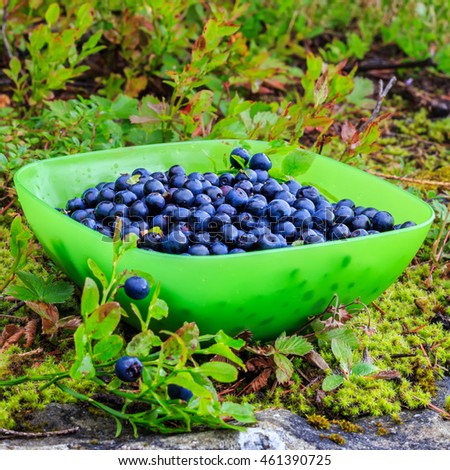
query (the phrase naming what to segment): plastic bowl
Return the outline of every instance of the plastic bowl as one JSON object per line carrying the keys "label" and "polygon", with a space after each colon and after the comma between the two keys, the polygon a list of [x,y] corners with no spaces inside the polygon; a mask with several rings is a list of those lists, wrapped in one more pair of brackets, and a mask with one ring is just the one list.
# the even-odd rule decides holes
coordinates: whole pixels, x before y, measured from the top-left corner
{"label": "plastic bowl", "polygon": [[[418,224],[414,227],[370,236],[320,244],[224,256],[192,257],[165,254],[138,249],[132,250],[123,258],[121,268],[139,269],[150,273],[161,282],[161,297],[166,300],[170,308],[169,318],[152,327],[174,330],[187,321],[196,321],[202,333],[214,333],[221,329],[231,335],[249,328],[258,339],[271,339],[283,332],[293,332],[311,316],[324,310],[336,292],[341,302],[348,303],[359,297],[366,304],[373,300],[398,278],[420,248],[432,222],[434,213],[425,202],[383,180],[349,166],[310,152],[298,151],[294,156],[302,162],[294,177],[303,184],[314,184],[332,202],[346,197],[353,199],[357,205],[372,206],[392,213],[397,224],[411,219]],[[109,239],[56,211],[55,207],[65,207],[66,201],[101,181],[112,181],[121,174],[142,166],[153,171],[163,171],[175,164],[182,164],[187,171],[208,171],[224,167],[224,162],[233,148],[244,143],[235,141],[197,141],[117,149],[75,155],[35,162],[24,167],[15,174],[15,183],[20,202],[31,227],[45,250],[60,268],[79,285],[83,285],[86,276],[92,276],[86,263],[90,257],[107,273],[111,272],[112,244]],[[252,153],[270,150],[268,142],[247,141]],[[270,153],[275,168],[280,168],[284,155]],[[135,303],[146,312],[146,300]],[[127,307],[127,300],[124,294],[119,300]]]}

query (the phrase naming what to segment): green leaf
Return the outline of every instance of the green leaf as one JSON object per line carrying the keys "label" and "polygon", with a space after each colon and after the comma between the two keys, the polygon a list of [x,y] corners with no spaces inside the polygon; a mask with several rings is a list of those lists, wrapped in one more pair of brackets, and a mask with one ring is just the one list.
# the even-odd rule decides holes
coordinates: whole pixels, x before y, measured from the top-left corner
{"label": "green leaf", "polygon": [[231,417],[240,422],[245,423],[253,423],[257,422],[257,421],[254,415],[254,411],[253,406],[247,403],[241,404],[230,402],[223,402],[221,406],[221,410],[223,415]]}
{"label": "green leaf", "polygon": [[210,377],[219,382],[232,382],[237,380],[238,372],[236,368],[232,365],[225,362],[214,361],[210,361],[203,364],[195,370]]}
{"label": "green leaf", "polygon": [[120,322],[122,314],[121,315],[122,310],[119,304],[115,302],[109,302],[109,303],[99,306],[89,317],[86,321],[86,332],[91,335],[92,339],[101,339],[110,335],[114,332]]}
{"label": "green leaf", "polygon": [[81,313],[83,318],[85,319],[99,306],[100,296],[98,288],[96,283],[92,278],[87,277],[84,284],[81,301]]}
{"label": "green leaf", "polygon": [[149,355],[151,349],[156,346],[160,346],[162,343],[159,337],[154,334],[151,330],[147,330],[137,334],[131,340],[128,344],[125,352],[129,355],[139,357],[144,357]]}
{"label": "green leaf", "polygon": [[188,356],[188,352],[185,344],[183,340],[175,333],[171,333],[171,336],[162,344],[160,353],[167,363],[174,366],[178,368],[182,367],[186,363]]}
{"label": "green leaf", "polygon": [[283,354],[275,353],[274,356],[274,361],[277,367],[275,373],[276,373],[276,377],[279,383],[284,383],[288,381],[292,376],[294,370],[292,362]]}
{"label": "green leaf", "polygon": [[76,355],[77,360],[80,361],[82,360],[86,353],[88,343],[88,339],[86,333],[85,327],[84,325],[80,325],[77,329],[74,334],[74,339]]}
{"label": "green leaf", "polygon": [[70,370],[70,375],[72,379],[77,380],[84,379],[88,379],[94,377],[96,372],[90,355],[86,353],[81,359],[77,359],[72,366]]}
{"label": "green leaf", "polygon": [[229,360],[237,364],[245,369],[245,365],[241,359],[235,354],[233,352],[226,344],[221,343],[217,343],[212,345],[207,348],[196,351],[196,354],[209,355],[218,355],[224,357]]}
{"label": "green leaf", "polygon": [[352,349],[345,341],[334,339],[332,339],[331,344],[331,348],[334,355],[339,362],[342,369],[349,373],[351,367],[353,354],[352,353]]}
{"label": "green leaf", "polygon": [[36,297],[36,293],[32,290],[25,286],[17,285],[13,285],[8,287],[5,291],[6,294],[15,298],[22,301],[37,301],[40,299]]}
{"label": "green leaf", "polygon": [[47,23],[50,27],[54,24],[55,24],[59,17],[60,13],[60,8],[58,3],[52,3],[47,10],[45,14],[45,18]]}
{"label": "green leaf", "polygon": [[[16,57],[12,57],[9,63],[9,66],[14,78],[15,78],[16,82],[18,78],[22,67],[20,60]],[[13,224],[15,220],[19,220],[20,223],[20,218],[19,216],[14,219]]]}
{"label": "green leaf", "polygon": [[113,335],[102,338],[99,342],[95,344],[93,351],[95,359],[101,362],[110,360],[119,354],[122,349],[124,340],[121,336],[117,335]]}
{"label": "green leaf", "polygon": [[[338,340],[343,341],[349,345],[352,349],[356,349],[359,345],[359,341],[353,330],[347,327],[337,328],[317,333],[317,338],[319,339],[319,343],[323,342],[327,343],[332,341],[334,339]],[[322,327],[323,327],[323,324],[319,322]]]}
{"label": "green leaf", "polygon": [[345,379],[342,375],[338,375],[334,374],[330,375],[325,378],[322,384],[322,389],[325,391],[331,391],[342,385]]}
{"label": "green leaf", "polygon": [[222,330],[220,330],[215,336],[214,334],[214,338],[217,343],[222,343],[233,349],[238,350],[239,350],[245,345],[245,341],[241,338],[234,338],[228,335]]}
{"label": "green leaf", "polygon": [[212,392],[206,388],[194,381],[194,379],[189,372],[179,372],[171,376],[166,380],[166,384],[175,384],[181,386],[190,390],[196,397],[212,399]]}
{"label": "green leaf", "polygon": [[120,95],[113,101],[110,112],[114,115],[113,119],[128,119],[132,115],[138,113],[138,100],[134,98],[130,98],[129,96],[125,95]]}
{"label": "green leaf", "polygon": [[[282,172],[285,180],[285,175],[293,177],[298,177],[307,172],[310,167],[316,158],[313,156],[315,155],[303,152],[296,150],[298,151],[293,151],[286,155],[282,162]],[[273,172],[271,170],[271,177]]]}
{"label": "green leaf", "polygon": [[103,272],[94,260],[90,259],[88,259],[87,263],[94,276],[99,280],[104,290],[108,287],[108,281],[104,273]]}
{"label": "green leaf", "polygon": [[134,185],[138,183],[141,177],[141,176],[138,172],[138,174],[131,176],[127,179],[126,183],[132,185]]}
{"label": "green leaf", "polygon": [[316,108],[323,104],[326,100],[328,96],[328,82],[327,84],[328,74],[326,73],[322,75],[321,75],[317,81],[316,82],[314,88],[314,105]]}
{"label": "green leaf", "polygon": [[193,354],[196,350],[198,346],[199,332],[197,325],[193,322],[189,323],[184,323],[184,325],[175,332],[182,340],[186,346],[189,356]]}
{"label": "green leaf", "polygon": [[42,300],[44,292],[45,284],[42,278],[33,274],[22,271],[17,272],[18,277],[29,291],[34,294],[35,298],[33,299],[26,299],[29,300]]}
{"label": "green leaf", "polygon": [[284,331],[277,339],[275,342],[275,349],[280,353],[287,355],[296,355],[301,356],[306,354],[311,351],[312,347],[310,343],[309,343],[302,337],[294,335],[286,338],[286,334]]}
{"label": "green leaf", "polygon": [[45,302],[51,304],[60,303],[64,302],[72,296],[74,290],[73,285],[63,281],[57,281],[53,283],[45,285],[44,291],[42,299]]}
{"label": "green leaf", "polygon": [[351,374],[357,376],[365,376],[370,375],[378,371],[378,367],[372,364],[364,363],[357,363],[352,367]]}

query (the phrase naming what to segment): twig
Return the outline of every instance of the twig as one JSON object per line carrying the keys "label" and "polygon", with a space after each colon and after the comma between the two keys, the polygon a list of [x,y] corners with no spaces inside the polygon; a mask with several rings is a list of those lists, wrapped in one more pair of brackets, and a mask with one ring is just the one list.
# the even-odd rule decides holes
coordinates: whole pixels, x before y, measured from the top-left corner
{"label": "twig", "polygon": [[386,312],[380,308],[377,304],[374,303],[376,302],[371,302],[371,304],[377,311],[383,315],[386,315]]}
{"label": "twig", "polygon": [[426,405],[428,408],[441,414],[444,419],[450,420],[450,413],[449,413],[442,409],[437,407],[434,405],[430,403]]}
{"label": "twig", "polygon": [[0,318],[4,318],[9,320],[12,321],[20,323],[24,323],[28,322],[28,320],[27,318],[19,317],[12,315],[4,314],[0,314]]}
{"label": "twig", "polygon": [[443,182],[432,180],[424,180],[407,177],[403,177],[394,175],[388,175],[375,171],[367,170],[367,172],[375,176],[381,177],[385,179],[389,179],[396,180],[409,183],[420,184],[426,186],[438,186],[446,188],[450,188],[450,182]]}
{"label": "twig", "polygon": [[9,4],[9,0],[7,0],[4,6],[4,13],[2,23],[1,32],[5,47],[9,59],[12,59],[13,57],[12,51],[7,37],[6,30],[8,15]]}
{"label": "twig", "polygon": [[25,302],[23,301],[19,301],[12,307],[7,311],[6,315],[10,316],[25,305]]}
{"label": "twig", "polygon": [[[358,71],[385,70],[389,70],[407,68],[411,68],[431,66],[435,66],[435,64],[431,58],[427,58],[429,59],[414,61],[409,61],[401,63],[388,63],[384,62],[372,63],[368,62],[364,63],[360,63],[358,66]],[[347,72],[351,71],[354,65],[350,64],[345,67],[343,70]]]}
{"label": "twig", "polygon": [[14,203],[15,202],[15,198],[13,198],[7,205],[0,210],[0,216],[4,214]]}
{"label": "twig", "polygon": [[375,120],[381,110],[381,107],[384,99],[398,79],[394,75],[389,81],[384,89],[384,84],[383,80],[379,80],[379,84],[378,97],[375,107],[371,115],[367,121],[363,122],[359,128],[356,129],[361,132],[371,123]]}
{"label": "twig", "polygon": [[41,432],[26,432],[16,431],[0,428],[0,439],[9,437],[30,439],[33,438],[40,438],[65,435],[73,434],[79,431],[80,427],[73,427],[75,428],[70,428],[62,430],[51,431]]}

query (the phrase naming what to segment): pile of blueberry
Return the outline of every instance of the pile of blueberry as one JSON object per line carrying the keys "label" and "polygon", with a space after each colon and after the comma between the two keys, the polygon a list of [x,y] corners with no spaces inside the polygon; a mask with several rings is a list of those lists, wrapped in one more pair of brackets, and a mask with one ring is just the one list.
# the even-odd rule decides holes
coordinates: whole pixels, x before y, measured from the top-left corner
{"label": "pile of blueberry", "polygon": [[131,174],[123,174],[114,182],[102,182],[84,191],[81,197],[76,197],[68,201],[64,212],[73,219],[109,237],[113,235],[118,218],[122,220],[123,237],[134,232],[139,238],[138,247],[165,253],[197,256],[230,254],[278,248],[302,244],[306,245],[369,235],[414,226],[411,221],[395,225],[391,213],[371,207],[356,206],[352,200],[346,198],[332,204],[313,186],[304,186],[292,179],[282,183],[268,175],[273,163],[264,153],[257,153],[252,156],[243,148],[235,148],[230,155],[231,171],[218,175],[212,172],[187,174],[181,165],[175,165],[165,172],[150,172],[143,168],[137,168]]}

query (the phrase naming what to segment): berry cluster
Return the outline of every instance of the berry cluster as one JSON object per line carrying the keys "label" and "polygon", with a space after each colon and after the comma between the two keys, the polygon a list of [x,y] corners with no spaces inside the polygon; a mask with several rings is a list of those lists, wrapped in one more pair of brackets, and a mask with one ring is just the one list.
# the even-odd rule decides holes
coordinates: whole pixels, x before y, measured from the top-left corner
{"label": "berry cluster", "polygon": [[236,148],[231,152],[230,161],[233,170],[218,175],[212,172],[187,174],[181,165],[175,165],[165,172],[150,172],[143,168],[137,168],[131,174],[123,174],[115,182],[101,183],[84,191],[81,197],[76,197],[68,201],[65,212],[73,219],[109,237],[113,235],[118,216],[122,221],[122,236],[134,233],[139,237],[138,247],[166,253],[198,256],[230,254],[278,248],[302,244],[306,245],[369,235],[416,225],[410,221],[395,226],[391,213],[370,207],[356,206],[352,200],[346,198],[332,204],[313,186],[304,186],[292,179],[281,183],[268,175],[273,163],[264,153],[257,153],[252,156],[243,148]]}

